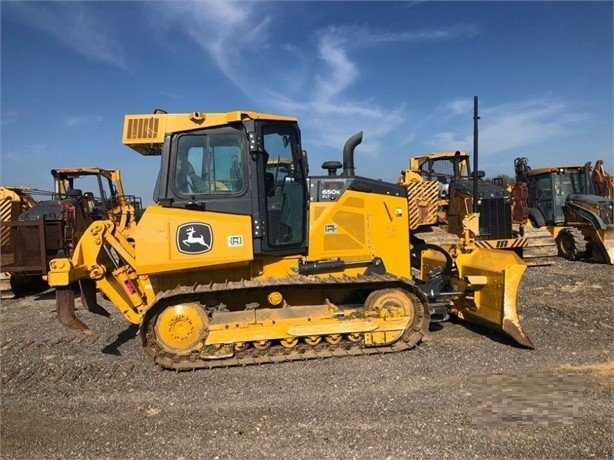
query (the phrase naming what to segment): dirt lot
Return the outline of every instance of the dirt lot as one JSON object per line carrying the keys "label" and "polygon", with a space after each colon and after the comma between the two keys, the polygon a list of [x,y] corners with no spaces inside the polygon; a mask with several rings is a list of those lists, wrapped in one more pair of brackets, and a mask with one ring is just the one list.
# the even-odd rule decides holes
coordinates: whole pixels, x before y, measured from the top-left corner
{"label": "dirt lot", "polygon": [[81,311],[79,315],[97,331],[87,337],[63,328],[55,319],[53,292],[1,302],[1,459],[144,458],[471,458],[613,458],[614,318],[613,314],[614,282],[612,266],[558,260],[552,266],[530,268],[522,281],[518,303],[524,326],[538,348],[533,351],[517,347],[505,339],[454,320],[433,328],[427,340],[414,350],[395,354],[351,357],[179,373],[164,371],[151,364],[134,337],[135,331],[114,311],[110,320]]}

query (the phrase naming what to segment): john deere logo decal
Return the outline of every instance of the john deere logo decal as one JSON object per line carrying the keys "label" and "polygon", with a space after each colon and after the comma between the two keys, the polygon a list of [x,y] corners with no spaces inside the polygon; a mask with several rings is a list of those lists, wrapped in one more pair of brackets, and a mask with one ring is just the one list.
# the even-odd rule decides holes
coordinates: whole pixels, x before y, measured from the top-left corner
{"label": "john deere logo decal", "polygon": [[210,225],[201,223],[187,223],[178,227],[177,232],[177,248],[181,253],[192,254],[199,254],[207,252],[211,250],[213,242],[213,237]]}

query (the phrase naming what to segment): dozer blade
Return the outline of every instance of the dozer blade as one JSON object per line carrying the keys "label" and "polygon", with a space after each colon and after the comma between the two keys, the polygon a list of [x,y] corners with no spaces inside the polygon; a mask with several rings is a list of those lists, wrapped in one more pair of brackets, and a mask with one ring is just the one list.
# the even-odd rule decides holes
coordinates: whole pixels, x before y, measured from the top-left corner
{"label": "dozer blade", "polygon": [[74,300],[75,296],[74,292],[70,286],[62,286],[56,288],[56,309],[57,317],[61,324],[71,329],[77,330],[89,335],[92,334],[91,329],[75,316],[75,304]]}
{"label": "dozer blade", "polygon": [[521,345],[532,349],[534,345],[523,329],[517,311],[517,297],[520,282],[527,266],[514,252],[505,250],[483,249],[477,249],[468,254],[459,254],[456,260],[459,274],[459,290],[463,290],[467,293],[454,306],[453,313],[462,318],[474,323],[505,333]]}

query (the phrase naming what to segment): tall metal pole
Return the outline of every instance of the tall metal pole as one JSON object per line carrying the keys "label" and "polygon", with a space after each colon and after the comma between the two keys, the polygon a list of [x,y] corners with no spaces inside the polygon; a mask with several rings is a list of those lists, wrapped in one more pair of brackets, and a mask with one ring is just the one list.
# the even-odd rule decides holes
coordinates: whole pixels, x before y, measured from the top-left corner
{"label": "tall metal pole", "polygon": [[478,121],[480,118],[478,115],[478,97],[474,95],[474,134],[473,157],[473,212],[476,213],[478,212],[478,172]]}

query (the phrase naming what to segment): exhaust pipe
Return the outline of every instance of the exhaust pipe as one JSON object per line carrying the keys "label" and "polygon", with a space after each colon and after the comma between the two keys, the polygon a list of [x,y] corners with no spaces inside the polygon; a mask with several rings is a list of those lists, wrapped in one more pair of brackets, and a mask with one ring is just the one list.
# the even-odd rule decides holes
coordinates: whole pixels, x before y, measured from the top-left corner
{"label": "exhaust pipe", "polygon": [[355,177],[354,156],[354,151],[355,147],[361,143],[363,136],[363,132],[361,131],[350,137],[346,142],[343,149],[343,171],[342,176],[347,177]]}
{"label": "exhaust pipe", "polygon": [[473,213],[479,213],[478,198],[478,121],[480,118],[478,115],[478,98],[476,95],[474,98],[474,118],[473,116],[474,124],[474,144],[473,149],[474,159],[473,184]]}

